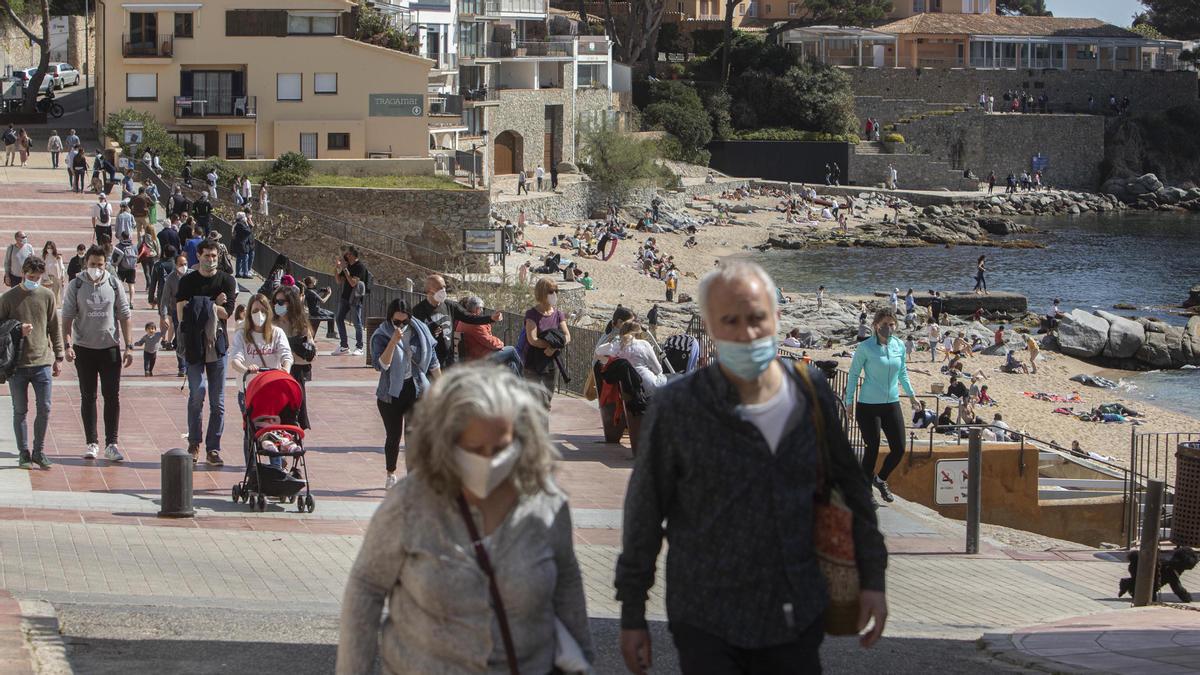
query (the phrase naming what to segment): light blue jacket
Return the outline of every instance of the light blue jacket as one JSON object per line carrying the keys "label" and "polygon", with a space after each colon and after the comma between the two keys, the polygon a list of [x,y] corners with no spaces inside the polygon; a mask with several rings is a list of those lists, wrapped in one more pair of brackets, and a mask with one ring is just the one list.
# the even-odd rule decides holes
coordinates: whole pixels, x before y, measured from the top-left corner
{"label": "light blue jacket", "polygon": [[374,331],[370,342],[373,366],[381,373],[376,391],[377,398],[386,403],[399,397],[404,388],[406,365],[411,360],[411,375],[418,400],[430,385],[427,374],[431,367],[438,364],[433,337],[422,321],[414,319],[409,321],[410,335],[403,339],[395,346],[392,361],[386,370],[380,362],[380,356],[386,348],[396,329],[389,320],[383,323]]}
{"label": "light blue jacket", "polygon": [[906,359],[906,348],[904,342],[893,335],[886,345],[880,345],[876,336],[872,335],[865,340],[859,343],[851,362],[844,401],[849,406],[853,401],[860,373],[864,374],[862,388],[857,400],[860,403],[873,404],[885,404],[899,401],[898,382],[908,396],[913,396],[914,392],[908,377]]}

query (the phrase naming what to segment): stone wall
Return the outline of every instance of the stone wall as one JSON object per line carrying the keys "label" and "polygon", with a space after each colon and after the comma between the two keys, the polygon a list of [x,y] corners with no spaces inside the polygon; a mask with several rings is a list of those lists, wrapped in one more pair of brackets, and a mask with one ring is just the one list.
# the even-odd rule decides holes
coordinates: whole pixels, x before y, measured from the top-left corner
{"label": "stone wall", "polygon": [[898,123],[895,130],[905,137],[907,143],[959,172],[969,168],[982,179],[994,170],[1001,183],[1009,173],[1031,168],[1032,156],[1042,154],[1049,162],[1042,179],[1048,184],[1069,189],[1096,190],[1100,182],[1100,164],[1104,156],[1104,118],[1096,115],[1064,115],[988,114],[974,108],[966,112],[950,115],[933,115],[906,123]]}
{"label": "stone wall", "polygon": [[[607,204],[589,180],[580,182],[561,183],[557,193],[537,193],[531,198],[516,198],[493,202],[491,206],[493,212],[498,218],[517,221],[519,210],[524,209],[527,222],[537,222],[545,219],[560,222],[590,219],[593,214],[606,208]],[[713,184],[701,183],[684,186],[678,190],[661,192],[648,188],[634,190],[624,202],[629,205],[648,205],[657,192],[669,209],[681,209],[685,202],[698,195],[710,195],[747,185],[752,181],[747,179],[722,179]]]}
{"label": "stone wall", "polygon": [[323,234],[398,258],[436,269],[452,269],[461,265],[461,259],[454,254],[462,250],[462,229],[488,227],[489,194],[485,191],[419,190],[337,187],[277,186],[271,188],[272,204],[327,215],[328,219],[314,216],[311,221]]}
{"label": "stone wall", "polygon": [[[896,99],[877,96],[857,95],[855,99],[855,113],[860,121],[857,133],[865,139],[865,121],[869,118],[873,118],[879,121],[883,126],[896,122],[900,118],[933,112],[961,108],[962,104],[946,103],[929,103],[921,99]],[[881,135],[887,132],[881,131]]]}
{"label": "stone wall", "polygon": [[850,77],[855,95],[877,96],[887,99],[919,99],[932,103],[977,105],[979,94],[985,92],[994,96],[999,107],[1002,94],[1008,89],[1021,89],[1048,96],[1052,111],[1086,111],[1088,94],[1095,97],[1098,110],[1105,105],[1110,94],[1129,97],[1134,111],[1160,110],[1197,101],[1197,73],[1184,71],[991,70],[957,69],[952,70],[851,68],[842,70]]}
{"label": "stone wall", "polygon": [[[6,65],[16,69],[37,66],[41,55],[37,48],[17,26],[6,20],[0,28],[0,73],[4,72]],[[63,61],[75,66],[81,73],[85,73],[84,52],[84,43],[85,37],[84,16],[67,16],[67,30],[65,38],[52,36],[52,44],[62,44],[62,48],[52,50],[50,61]],[[42,27],[40,16],[35,16],[26,21],[26,25],[36,34],[40,35]],[[92,43],[89,49],[91,60],[96,60],[96,39],[95,24],[93,18],[91,35]],[[61,17],[52,17],[52,27],[57,22],[53,20]]]}
{"label": "stone wall", "polygon": [[884,184],[887,179],[889,165],[894,166],[897,172],[897,186],[902,189],[919,190],[931,190],[950,189],[954,190],[973,189],[973,185],[964,185],[961,178],[961,172],[953,170],[948,162],[940,161],[928,154],[851,154],[847,177],[856,185],[873,186]]}
{"label": "stone wall", "polygon": [[[408,157],[404,158],[338,159],[309,159],[315,173],[336,175],[355,176],[434,175],[434,161],[432,157]],[[270,170],[274,162],[273,158],[264,160],[225,160],[240,172],[253,173],[262,173]]]}

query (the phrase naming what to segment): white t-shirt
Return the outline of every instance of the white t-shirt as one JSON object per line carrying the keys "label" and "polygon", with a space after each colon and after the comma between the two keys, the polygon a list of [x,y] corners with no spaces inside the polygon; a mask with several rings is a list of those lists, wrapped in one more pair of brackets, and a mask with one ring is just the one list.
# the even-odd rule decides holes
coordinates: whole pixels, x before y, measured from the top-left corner
{"label": "white t-shirt", "polygon": [[666,377],[663,373],[661,364],[654,353],[653,347],[646,341],[638,339],[633,339],[628,347],[621,347],[619,336],[609,342],[597,346],[595,353],[597,357],[609,357],[627,360],[634,368],[643,382],[643,387],[649,392],[666,383]]}
{"label": "white t-shirt", "polygon": [[778,392],[770,399],[764,403],[739,405],[737,410],[741,418],[750,422],[758,428],[766,440],[772,453],[775,454],[785,429],[786,424],[798,402],[795,387],[790,376],[785,374]]}

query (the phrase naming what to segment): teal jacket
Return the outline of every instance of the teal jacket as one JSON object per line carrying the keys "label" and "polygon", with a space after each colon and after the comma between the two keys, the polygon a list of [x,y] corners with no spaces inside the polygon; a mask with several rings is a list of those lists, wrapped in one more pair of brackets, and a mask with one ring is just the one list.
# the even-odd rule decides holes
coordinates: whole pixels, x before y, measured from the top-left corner
{"label": "teal jacket", "polygon": [[903,386],[905,393],[909,396],[914,396],[914,391],[908,378],[906,358],[906,348],[904,342],[894,335],[890,339],[887,345],[880,345],[875,336],[871,336],[859,343],[851,362],[844,400],[847,406],[853,403],[860,373],[864,375],[862,386],[857,402],[869,404],[885,404],[899,401],[898,383]]}

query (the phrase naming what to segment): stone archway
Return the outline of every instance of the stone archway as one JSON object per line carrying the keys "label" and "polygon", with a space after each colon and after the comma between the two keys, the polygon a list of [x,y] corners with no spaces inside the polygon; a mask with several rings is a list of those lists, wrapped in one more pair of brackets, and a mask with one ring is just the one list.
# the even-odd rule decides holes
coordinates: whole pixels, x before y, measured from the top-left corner
{"label": "stone archway", "polygon": [[518,132],[507,130],[495,136],[494,147],[494,175],[501,175],[513,174],[523,169],[523,138]]}

